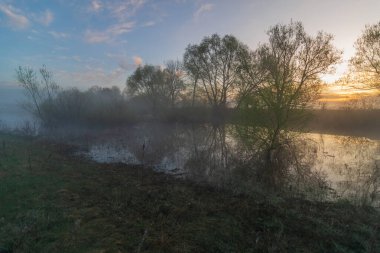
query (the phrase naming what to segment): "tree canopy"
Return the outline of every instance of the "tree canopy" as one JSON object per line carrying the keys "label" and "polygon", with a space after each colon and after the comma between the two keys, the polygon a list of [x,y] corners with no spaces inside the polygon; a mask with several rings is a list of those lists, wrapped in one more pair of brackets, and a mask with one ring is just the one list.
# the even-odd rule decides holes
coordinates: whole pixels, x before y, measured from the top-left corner
{"label": "tree canopy", "polygon": [[147,65],[139,66],[131,76],[127,80],[127,93],[132,96],[137,96],[144,97],[151,105],[152,109],[156,110],[159,106],[162,110],[164,106],[173,108],[178,101],[181,92],[185,86],[182,76],[181,63],[177,61],[169,61],[164,69],[159,66]]}
{"label": "tree canopy", "polygon": [[318,95],[319,86],[321,82],[319,75],[329,73],[333,68],[331,67],[339,61],[341,54],[332,44],[333,36],[319,31],[316,36],[311,36],[306,33],[300,22],[293,22],[287,25],[278,24],[270,28],[267,33],[269,37],[269,41],[259,46],[252,55],[250,65],[255,67],[255,71],[259,73],[260,82],[257,81],[258,75],[253,75],[247,74],[246,77],[252,79],[252,83],[259,83],[258,88],[252,95],[255,105],[267,111],[270,116],[270,124],[269,128],[274,130],[274,138],[278,137],[279,131],[287,127],[292,110],[303,108]]}
{"label": "tree canopy", "polygon": [[229,98],[234,97],[234,91],[241,81],[239,73],[241,66],[241,59],[247,57],[249,53],[248,47],[239,41],[233,36],[227,35],[222,38],[218,34],[213,34],[212,36],[204,38],[200,44],[190,45],[187,47],[184,55],[184,66],[188,73],[193,79],[198,80],[204,94],[209,102],[209,104],[215,108],[225,108]]}

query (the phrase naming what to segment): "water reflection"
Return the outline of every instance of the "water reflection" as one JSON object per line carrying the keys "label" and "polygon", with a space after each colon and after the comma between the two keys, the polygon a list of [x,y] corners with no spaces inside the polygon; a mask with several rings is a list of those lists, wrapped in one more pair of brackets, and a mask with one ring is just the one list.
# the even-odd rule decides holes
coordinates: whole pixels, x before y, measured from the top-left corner
{"label": "water reflection", "polygon": [[327,176],[327,179],[335,190],[338,196],[348,198],[358,204],[367,204],[380,205],[380,163],[380,142],[358,137],[309,134],[309,138],[317,141],[319,149],[318,161],[316,164],[316,168],[324,171]]}
{"label": "water reflection", "polygon": [[[200,182],[209,183],[219,187],[229,187],[236,190],[242,190],[257,187],[260,181],[269,182],[282,188],[293,194],[315,199],[338,198],[348,198],[358,204],[369,204],[380,206],[380,142],[364,138],[316,134],[287,133],[281,136],[281,146],[274,150],[268,150],[267,134],[265,129],[252,127],[228,125],[224,126],[200,125],[188,125],[142,124],[128,128],[116,129],[99,132],[83,138],[79,142],[86,143],[86,150],[84,154],[99,162],[107,163],[114,162],[121,162],[129,164],[141,164],[152,167],[158,170],[184,177]],[[269,179],[264,175],[271,175]],[[269,160],[271,166],[267,166]]]}

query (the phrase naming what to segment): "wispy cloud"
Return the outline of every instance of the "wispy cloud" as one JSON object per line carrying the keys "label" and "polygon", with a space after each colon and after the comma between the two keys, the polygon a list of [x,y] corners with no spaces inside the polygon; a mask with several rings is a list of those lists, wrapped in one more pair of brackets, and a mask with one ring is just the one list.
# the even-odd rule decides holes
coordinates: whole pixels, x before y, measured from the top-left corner
{"label": "wispy cloud", "polygon": [[157,23],[154,21],[149,21],[142,24],[143,27],[148,27],[153,26]]}
{"label": "wispy cloud", "polygon": [[70,35],[66,33],[53,31],[49,31],[48,33],[56,39],[65,39],[70,37]]}
{"label": "wispy cloud", "polygon": [[116,18],[122,21],[124,21],[129,18],[136,13],[136,11],[142,7],[145,3],[145,0],[124,0],[122,1],[117,1],[113,2],[108,5],[107,6],[111,14]]}
{"label": "wispy cloud", "polygon": [[97,31],[87,30],[85,33],[85,41],[89,43],[101,43],[106,42],[110,40],[110,35],[105,32],[101,32]]}
{"label": "wispy cloud", "polygon": [[85,41],[89,43],[100,43],[109,42],[113,40],[117,37],[123,34],[130,32],[134,27],[135,23],[133,22],[125,22],[127,23],[122,23],[111,26],[107,29],[104,31],[99,31],[87,30],[85,33]]}
{"label": "wispy cloud", "polygon": [[33,14],[32,18],[38,23],[45,26],[49,26],[53,21],[54,19],[54,15],[50,10],[46,10],[46,11],[37,15],[38,14]]}
{"label": "wispy cloud", "polygon": [[91,3],[90,10],[95,11],[93,12],[97,12],[102,9],[103,5],[101,1],[99,0],[92,0]]}
{"label": "wispy cloud", "polygon": [[135,14],[137,10],[141,8],[145,3],[146,0],[117,0],[113,1],[91,0],[88,9],[92,12],[97,13],[101,11],[102,11],[102,15],[108,15],[109,17],[117,19],[120,22],[125,22],[129,18]]}
{"label": "wispy cloud", "polygon": [[12,28],[17,29],[24,29],[28,27],[30,23],[29,19],[24,15],[23,15],[21,11],[17,9],[10,5],[0,4],[0,12],[2,12],[8,19],[9,24]]}
{"label": "wispy cloud", "polygon": [[212,11],[214,8],[214,4],[208,3],[202,3],[195,12],[193,16],[194,18],[194,20],[198,20],[200,17],[204,15],[204,13]]}
{"label": "wispy cloud", "polygon": [[[144,6],[146,0],[116,0],[112,1],[98,0],[91,0],[88,6],[88,10],[94,15],[101,15],[102,17],[107,19],[107,23],[111,25],[107,26],[109,27],[102,30],[94,28],[88,28],[84,33],[84,40],[88,43],[102,43],[115,42],[116,38],[131,31],[135,28],[135,22],[131,20],[138,10]],[[151,26],[155,24],[153,22],[149,22],[143,25],[147,26]]]}
{"label": "wispy cloud", "polygon": [[125,22],[127,23],[123,23],[117,24],[112,26],[107,29],[107,33],[108,33],[114,36],[123,34],[129,32],[133,29],[135,22]]}

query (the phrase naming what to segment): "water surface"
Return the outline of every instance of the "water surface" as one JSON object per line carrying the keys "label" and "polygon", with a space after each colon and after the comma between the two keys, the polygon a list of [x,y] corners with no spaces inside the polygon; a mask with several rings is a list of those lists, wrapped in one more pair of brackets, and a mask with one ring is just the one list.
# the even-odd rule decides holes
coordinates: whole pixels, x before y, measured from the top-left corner
{"label": "water surface", "polygon": [[[249,135],[243,134],[234,126],[215,127],[208,125],[190,125],[140,124],[132,127],[106,130],[99,134],[78,135],[74,140],[80,142],[83,148],[82,154],[100,163],[112,163],[139,164],[152,167],[157,170],[198,181],[213,184],[219,187],[226,187],[235,186],[249,187],[250,179],[260,166],[260,160],[256,159],[260,151],[260,140],[256,137],[250,139]],[[371,203],[378,206],[380,202],[380,141],[365,138],[322,134],[302,134],[294,133],[287,156],[295,159],[287,162],[291,176],[303,190],[315,192],[315,188],[319,187],[330,192],[330,198],[347,198],[358,203]]]}

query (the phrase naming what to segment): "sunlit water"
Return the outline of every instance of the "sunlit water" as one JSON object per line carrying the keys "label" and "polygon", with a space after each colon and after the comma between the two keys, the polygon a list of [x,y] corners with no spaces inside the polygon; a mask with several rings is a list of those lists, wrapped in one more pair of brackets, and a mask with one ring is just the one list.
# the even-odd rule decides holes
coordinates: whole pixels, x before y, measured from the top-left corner
{"label": "sunlit water", "polygon": [[[172,174],[194,180],[215,184],[222,187],[232,185],[246,185],[250,174],[250,170],[255,170],[258,165],[253,158],[257,154],[250,149],[249,136],[239,136],[233,126],[215,128],[207,125],[197,126],[171,125],[151,125],[145,124],[128,128],[116,129],[104,131],[100,134],[77,134],[81,137],[72,139],[82,146],[81,154],[101,163],[114,163],[137,164],[151,167],[158,171]],[[302,168],[309,166],[314,175],[318,177],[318,181],[309,181],[313,184],[319,185],[330,192],[329,198],[348,199],[358,204],[369,203],[376,206],[380,206],[380,141],[365,138],[320,134],[295,134],[297,148],[296,153],[298,162]],[[319,180],[323,180],[326,184],[321,185]]]}

